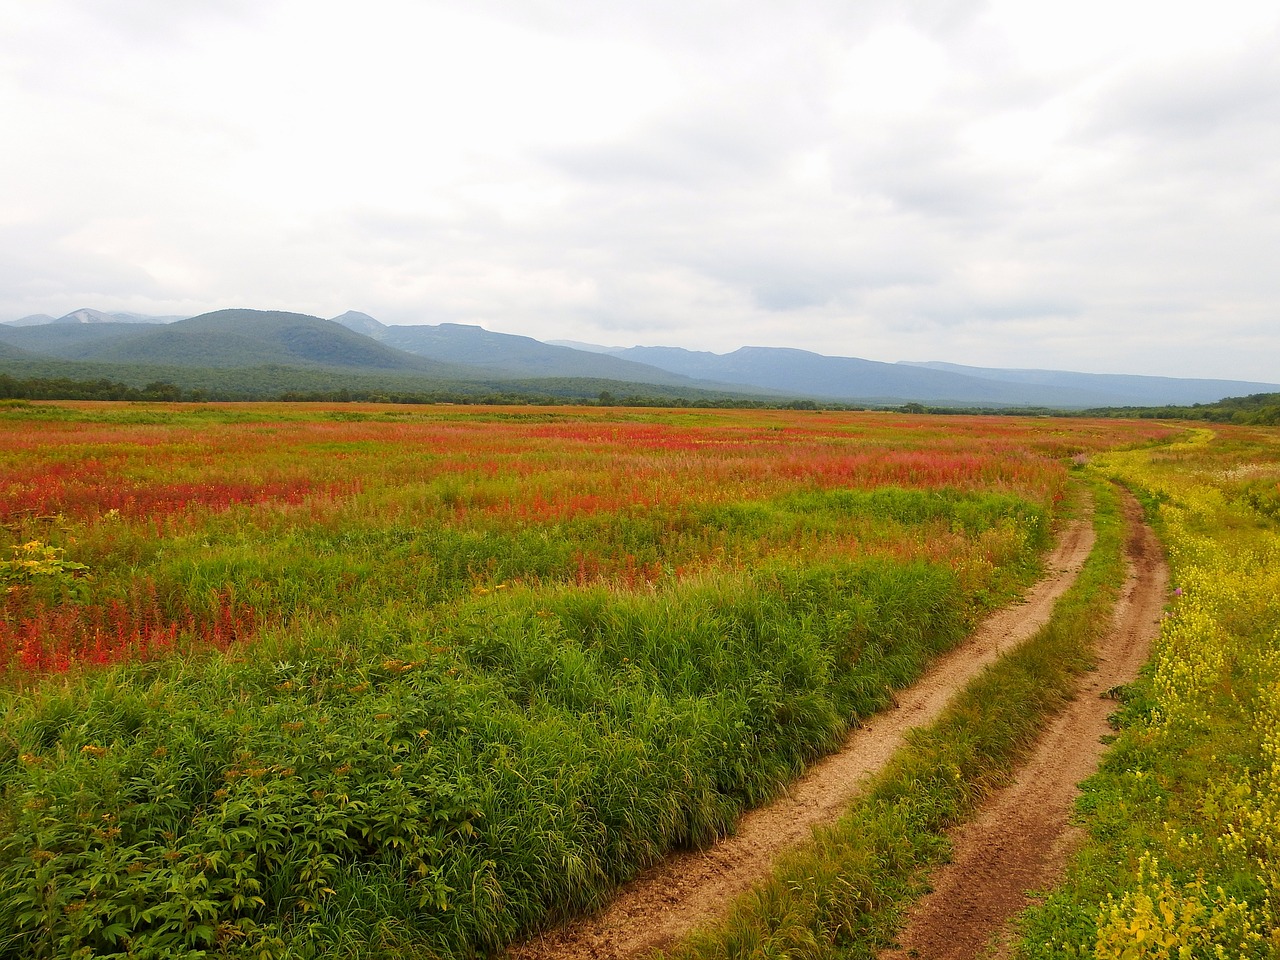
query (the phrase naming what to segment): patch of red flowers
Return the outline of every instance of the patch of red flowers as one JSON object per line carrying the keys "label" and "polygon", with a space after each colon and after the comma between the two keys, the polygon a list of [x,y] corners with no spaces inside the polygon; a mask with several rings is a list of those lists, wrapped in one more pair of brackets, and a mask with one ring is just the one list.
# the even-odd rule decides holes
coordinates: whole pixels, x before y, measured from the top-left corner
{"label": "patch of red flowers", "polygon": [[72,601],[50,604],[32,601],[15,591],[6,597],[0,617],[0,673],[17,670],[27,673],[61,673],[78,664],[103,665],[125,661],[150,659],[176,651],[210,647],[224,649],[256,632],[259,621],[253,610],[235,602],[226,590],[211,598],[209,608],[198,611],[186,608],[176,615],[161,608],[154,585],[148,582],[130,599],[83,604]]}

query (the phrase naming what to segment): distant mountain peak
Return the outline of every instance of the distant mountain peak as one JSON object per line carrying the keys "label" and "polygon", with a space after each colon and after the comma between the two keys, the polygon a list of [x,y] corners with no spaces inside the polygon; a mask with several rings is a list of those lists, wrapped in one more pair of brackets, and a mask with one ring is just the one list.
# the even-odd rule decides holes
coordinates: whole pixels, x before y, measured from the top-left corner
{"label": "distant mountain peak", "polygon": [[356,332],[380,341],[385,337],[388,327],[373,317],[360,311],[349,310],[340,315],[329,319],[334,322]]}
{"label": "distant mountain peak", "polygon": [[361,311],[349,310],[340,315],[329,319],[335,322],[358,322],[378,324],[380,326],[384,326],[380,322],[370,315]]}
{"label": "distant mountain peak", "polygon": [[161,316],[145,315],[128,312],[106,312],[87,307],[75,310],[60,317],[55,318],[47,314],[33,314],[8,323],[8,326],[21,327],[55,325],[65,326],[89,324],[116,324],[120,323],[141,324],[162,324],[184,319],[186,315],[171,315]]}
{"label": "distant mountain peak", "polygon": [[58,324],[85,323],[101,323],[116,322],[113,317],[103,312],[90,308],[80,308],[51,321]]}
{"label": "distant mountain peak", "polygon": [[15,327],[35,326],[51,324],[55,318],[47,314],[32,314],[13,321],[9,321],[7,325]]}

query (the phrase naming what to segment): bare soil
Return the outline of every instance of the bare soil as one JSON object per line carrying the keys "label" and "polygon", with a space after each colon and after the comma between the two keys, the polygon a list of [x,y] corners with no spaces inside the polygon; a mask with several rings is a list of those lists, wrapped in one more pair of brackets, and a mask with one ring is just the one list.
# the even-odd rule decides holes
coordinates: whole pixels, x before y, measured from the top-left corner
{"label": "bare soil", "polygon": [[1112,631],[1098,643],[1098,668],[1083,679],[1076,697],[1043,735],[1032,758],[1020,771],[1015,782],[991,797],[977,817],[954,835],[954,860],[932,876],[933,891],[917,904],[899,938],[900,949],[882,953],[880,960],[958,960],[979,957],[1001,958],[1008,956],[1009,920],[1032,902],[1033,890],[1049,887],[1062,878],[1068,858],[1082,838],[1080,829],[1068,823],[1079,782],[1096,770],[1104,748],[1102,737],[1109,732],[1107,718],[1117,707],[1107,692],[1133,679],[1148,657],[1167,595],[1168,573],[1161,547],[1142,519],[1139,504],[1126,495],[1128,577],[1114,614]]}
{"label": "bare soil", "polygon": [[[1023,602],[991,615],[967,641],[937,660],[921,680],[898,695],[896,707],[873,717],[852,732],[843,748],[812,767],[780,800],[743,816],[734,835],[705,850],[679,853],[653,866],[620,890],[611,904],[599,914],[578,920],[510,949],[511,960],[574,960],[578,958],[631,958],[659,949],[722,915],[733,898],[767,875],[780,852],[806,840],[817,825],[836,821],[867,782],[901,746],[908,731],[934,722],[953,695],[1000,655],[1028,638],[1049,619],[1055,602],[1075,580],[1093,545],[1092,525],[1081,521],[1069,525],[1048,561],[1049,574],[1030,590]],[[1053,761],[1050,775],[1072,785],[1085,774],[1060,772]],[[1152,578],[1161,554],[1153,544],[1145,578]],[[1152,595],[1161,600],[1164,590],[1157,588]],[[1100,681],[1103,689],[1120,681]],[[1080,700],[1097,700],[1088,694]]]}

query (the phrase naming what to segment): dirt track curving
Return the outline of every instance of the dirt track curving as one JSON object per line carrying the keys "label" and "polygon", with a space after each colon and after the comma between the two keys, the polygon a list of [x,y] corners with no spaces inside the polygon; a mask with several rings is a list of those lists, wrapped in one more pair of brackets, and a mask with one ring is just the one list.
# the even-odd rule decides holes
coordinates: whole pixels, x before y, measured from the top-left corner
{"label": "dirt track curving", "polygon": [[1078,694],[1041,739],[1033,757],[1019,773],[1016,781],[989,799],[977,818],[956,834],[953,862],[933,875],[933,891],[917,905],[899,939],[901,949],[881,954],[880,960],[960,960],[1006,957],[1008,920],[1031,902],[1027,891],[1050,886],[1060,877],[1081,833],[1068,822],[1078,783],[1095,770],[1104,748],[1101,739],[1108,731],[1107,717],[1116,708],[1106,691],[1133,679],[1148,656],[1166,598],[1168,573],[1160,546],[1142,519],[1139,505],[1126,496],[1128,579],[1115,611],[1111,632],[1098,645],[1099,668],[1084,679]]}
{"label": "dirt track curving", "polygon": [[807,839],[815,826],[836,820],[872,774],[879,770],[903,742],[908,730],[934,722],[952,696],[1002,653],[1026,639],[1048,620],[1055,602],[1070,587],[1093,546],[1092,526],[1083,521],[1070,524],[1048,562],[1049,574],[1030,591],[1023,602],[994,614],[963,644],[938,660],[919,682],[899,694],[897,707],[874,717],[851,734],[844,748],[817,764],[776,803],[746,814],[733,835],[708,850],[678,854],[652,867],[623,889],[603,913],[574,922],[511,949],[507,955],[514,960],[575,960],[579,958],[631,958],[658,949],[719,916],[730,900],[766,875],[780,852]]}

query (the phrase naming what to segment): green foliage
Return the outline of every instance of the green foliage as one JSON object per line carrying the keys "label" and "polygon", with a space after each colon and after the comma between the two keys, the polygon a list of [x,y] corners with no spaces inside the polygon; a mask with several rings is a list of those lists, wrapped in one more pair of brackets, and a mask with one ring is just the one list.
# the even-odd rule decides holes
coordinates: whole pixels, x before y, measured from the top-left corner
{"label": "green foliage", "polygon": [[6,374],[0,374],[0,398],[38,400],[62,399],[89,400],[174,401],[186,399],[201,399],[197,391],[185,392],[174,384],[161,381],[152,381],[141,387],[134,387],[111,379],[79,380],[66,377],[44,378],[38,377],[19,379]]}
{"label": "green foliage", "polygon": [[1111,408],[1086,411],[1087,416],[1110,416],[1130,418],[1200,420],[1219,423],[1230,423],[1242,425],[1271,426],[1280,424],[1280,394],[1266,393],[1225,399],[1209,404],[1196,404],[1189,406],[1170,406],[1147,408]]}
{"label": "green foliage", "polygon": [[724,921],[696,935],[669,955],[680,960],[724,960],[749,957],[870,958],[890,944],[905,907],[922,892],[926,869],[946,861],[949,848],[944,831],[965,820],[1030,750],[1043,723],[1069,699],[1077,677],[1088,668],[1093,640],[1106,628],[1122,576],[1122,534],[1114,494],[1098,487],[1097,544],[1080,577],[1056,607],[1050,622],[1035,636],[983,673],[954,701],[935,725],[915,735],[838,825],[817,832],[813,842],[784,858],[768,880],[737,901]]}
{"label": "green foliage", "polygon": [[743,807],[773,795],[811,759],[837,742],[852,721],[875,710],[963,631],[955,580],[942,568],[865,563],[797,573],[781,570],[695,583],[648,597],[569,589],[507,592],[496,602],[465,601],[452,616],[449,645],[366,635],[336,659],[304,646],[286,659],[205,664],[204,670],[156,665],[10,704],[0,775],[6,787],[9,832],[0,846],[0,927],[14,932],[0,956],[57,957],[88,947],[98,953],[222,948],[249,957],[272,937],[283,937],[295,956],[322,949],[361,901],[365,882],[396,891],[393,913],[404,918],[414,941],[454,955],[493,949],[553,914],[597,907],[609,889],[674,846],[706,843],[728,830]]}
{"label": "green foliage", "polygon": [[[808,414],[754,417],[553,411],[308,410],[304,408],[97,406],[84,410],[35,404],[0,411],[12,431],[9,534],[40,547],[41,574],[6,566],[20,592],[61,584],[36,604],[10,603],[2,625],[20,646],[41,623],[53,642],[67,623],[101,634],[110,626],[187,630],[221,611],[250,611],[252,626],[224,653],[195,651],[105,670],[75,659],[56,677],[9,676],[0,714],[0,958],[141,957],[483,956],[561,917],[599,908],[617,885],[674,848],[704,845],[729,830],[743,807],[766,800],[962,636],[979,615],[1032,575],[1064,470],[1037,453],[1006,473],[1004,434],[979,476],[974,457],[912,453],[900,488],[844,490],[860,478],[830,431],[812,444]],[[863,454],[870,428],[862,422],[843,428]],[[804,435],[803,445],[775,445],[784,428]],[[814,453],[779,465],[779,449]]]}
{"label": "green foliage", "polygon": [[33,540],[12,546],[13,557],[0,563],[0,589],[12,595],[19,592],[32,593],[44,600],[54,601],[69,596],[84,597],[85,577],[89,568],[84,564],[67,559],[63,548]]}
{"label": "green foliage", "polygon": [[[496,405],[596,403],[602,391],[614,397],[618,405],[640,407],[774,408],[788,406],[789,399],[767,397],[749,390],[725,390],[574,377],[520,378],[476,377],[446,369],[441,372],[388,369],[386,365],[325,367],[322,363],[263,363],[261,353],[247,345],[242,347],[242,363],[217,368],[158,362],[77,361],[53,359],[0,360],[0,398],[96,400],[205,401],[281,400],[295,402],[368,402],[414,404],[458,403]],[[848,410],[848,405],[829,405]]]}

